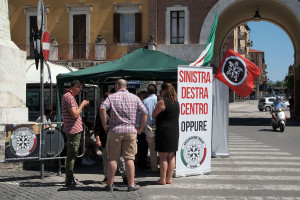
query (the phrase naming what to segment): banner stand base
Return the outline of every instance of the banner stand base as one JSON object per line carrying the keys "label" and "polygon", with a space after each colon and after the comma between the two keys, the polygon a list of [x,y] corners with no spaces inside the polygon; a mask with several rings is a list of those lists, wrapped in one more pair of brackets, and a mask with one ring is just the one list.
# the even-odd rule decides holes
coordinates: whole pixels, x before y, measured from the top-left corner
{"label": "banner stand base", "polygon": [[178,178],[183,177],[194,176],[203,175],[210,174],[211,172],[211,170],[206,171],[194,173],[184,173],[186,172],[177,173],[175,170],[174,174],[174,177]]}
{"label": "banner stand base", "polygon": [[214,158],[228,158],[229,157],[229,153],[213,153],[212,151],[211,157]]}

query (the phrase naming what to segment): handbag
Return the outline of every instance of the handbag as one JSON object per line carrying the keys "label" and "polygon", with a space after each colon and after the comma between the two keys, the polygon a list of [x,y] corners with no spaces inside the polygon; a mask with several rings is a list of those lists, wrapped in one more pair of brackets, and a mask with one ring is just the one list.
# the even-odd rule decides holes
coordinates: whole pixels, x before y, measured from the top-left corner
{"label": "handbag", "polygon": [[145,129],[146,129],[145,132],[147,136],[151,137],[155,137],[155,135],[156,125],[154,120],[152,120],[151,124],[147,125]]}

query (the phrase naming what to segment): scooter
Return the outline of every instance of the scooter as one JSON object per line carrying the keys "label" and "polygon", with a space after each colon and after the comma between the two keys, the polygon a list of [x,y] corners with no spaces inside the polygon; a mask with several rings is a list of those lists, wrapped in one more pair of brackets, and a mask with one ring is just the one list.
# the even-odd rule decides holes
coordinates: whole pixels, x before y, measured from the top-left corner
{"label": "scooter", "polygon": [[276,118],[272,117],[271,120],[271,125],[272,127],[275,132],[278,127],[280,130],[280,132],[284,132],[285,127],[286,123],[286,116],[284,111],[281,107],[280,109],[276,111],[272,111],[275,113]]}

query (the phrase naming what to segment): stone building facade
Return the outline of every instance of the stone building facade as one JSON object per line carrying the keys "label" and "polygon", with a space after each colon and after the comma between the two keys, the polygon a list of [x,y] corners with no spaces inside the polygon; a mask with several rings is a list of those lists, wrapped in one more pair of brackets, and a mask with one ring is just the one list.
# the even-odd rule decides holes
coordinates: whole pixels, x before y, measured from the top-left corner
{"label": "stone building facade", "polygon": [[[204,48],[217,11],[219,11],[218,27],[216,33],[216,37],[214,49],[214,55],[211,62],[211,66],[216,70],[220,64],[223,54],[222,50],[224,42],[226,38],[233,28],[238,26],[248,21],[254,20],[254,15],[258,9],[262,20],[270,21],[284,29],[291,39],[294,48],[295,74],[295,105],[299,105],[300,97],[300,27],[300,5],[298,0],[232,0],[228,1],[214,0],[191,0],[187,1],[181,0],[149,0],[131,1],[127,0],[111,1],[76,0],[71,3],[68,0],[56,1],[44,0],[46,11],[46,26],[58,45],[58,60],[80,67],[86,67],[95,65],[95,62],[104,62],[93,59],[100,56],[96,56],[96,48],[89,46],[98,40],[98,36],[102,35],[107,44],[105,60],[116,59],[139,47],[146,47],[150,37],[151,47],[187,61],[194,61],[199,55]],[[29,16],[34,18],[37,0],[20,1],[8,0],[10,27],[12,34],[12,39],[20,49],[26,51],[28,57],[28,51],[27,46],[30,39],[30,27],[26,21],[30,21]],[[141,42],[127,30],[125,32],[129,33],[127,42],[117,42],[122,32],[114,33],[121,21],[120,16],[129,12],[132,14],[141,13]],[[79,46],[75,47],[83,50],[76,53],[82,58],[75,59],[72,57],[70,47],[74,41],[71,34],[72,30],[70,25],[71,19],[80,20],[80,24],[79,28],[85,24],[86,30],[89,24],[90,32],[85,32],[86,36],[83,45],[86,48],[80,48],[82,41],[76,41]],[[132,18],[137,19],[132,16],[128,18],[131,29],[137,33]],[[300,116],[300,106],[295,106],[296,116]],[[122,14],[117,17],[114,24],[114,17],[118,14]],[[110,49],[109,44],[116,46]]]}
{"label": "stone building facade", "polygon": [[[68,64],[74,67],[81,68],[85,68],[99,64],[103,61],[114,60],[119,58],[139,48],[147,46],[149,37],[148,22],[148,0],[128,1],[129,0],[111,1],[106,1],[82,0],[74,1],[64,0],[58,1],[44,0],[45,10],[45,29],[51,34],[51,47],[50,60],[55,61],[61,64]],[[37,0],[17,1],[10,0],[9,3],[12,39],[20,49],[26,51],[27,58],[33,58],[33,51],[32,30],[37,31]]]}
{"label": "stone building facade", "polygon": [[[139,48],[147,47],[149,38],[148,21],[148,0],[128,1],[129,0],[109,1],[79,0],[74,1],[64,0],[59,1],[43,0],[45,16],[44,22],[45,28],[51,35],[50,54],[48,64],[54,68],[53,64],[62,65],[67,68],[73,67],[80,69],[94,66],[106,62],[118,59],[127,54]],[[33,0],[19,1],[9,0],[8,5],[11,35],[12,40],[23,52],[24,60],[27,59],[23,65],[24,79],[22,86],[22,95],[24,96],[23,105],[29,107],[29,117],[24,117],[25,121],[29,120],[33,121],[39,116],[40,100],[40,84],[25,84],[25,74],[34,66],[34,55],[33,36],[32,31],[37,31],[37,8],[38,0]],[[45,85],[45,91],[44,95],[45,105],[49,105],[48,102],[51,96],[49,83]],[[54,108],[56,103],[55,94],[55,90],[52,95],[54,100],[53,106]],[[44,74],[45,80],[48,76],[47,73]],[[90,98],[95,102],[93,94]]]}
{"label": "stone building facade", "polygon": [[267,65],[265,62],[264,52],[262,51],[252,49],[251,48],[249,53],[250,55],[250,60],[260,68],[261,70],[262,71],[260,76],[256,79],[255,83],[255,87],[254,94],[256,98],[257,99],[261,98],[264,94],[262,89],[261,92],[259,89],[261,85],[269,83],[268,82],[267,75],[266,68],[267,70]]}
{"label": "stone building facade", "polygon": [[[212,0],[208,1],[202,0],[191,0],[187,1],[181,0],[170,1],[166,0],[149,0],[149,34],[154,36],[154,40],[158,44],[156,49],[164,52],[184,60],[191,62],[195,61],[198,57],[206,44],[206,40],[200,41],[200,37],[201,28],[208,13],[217,1],[218,0]],[[204,31],[210,31],[211,23],[209,29]],[[215,20],[212,17],[212,22]]]}

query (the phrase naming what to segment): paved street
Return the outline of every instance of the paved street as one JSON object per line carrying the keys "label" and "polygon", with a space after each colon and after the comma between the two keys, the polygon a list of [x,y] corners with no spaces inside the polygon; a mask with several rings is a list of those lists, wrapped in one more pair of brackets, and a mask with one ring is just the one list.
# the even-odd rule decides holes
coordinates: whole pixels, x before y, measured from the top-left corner
{"label": "paved street", "polygon": [[103,187],[100,183],[103,177],[100,173],[100,163],[86,167],[77,166],[77,176],[84,184],[84,186],[69,190],[63,187],[63,176],[56,176],[56,172],[46,172],[46,178],[42,180],[39,177],[39,171],[0,171],[0,199],[118,199],[223,199],[251,199],[255,200],[264,199],[270,200],[283,199],[287,200],[300,198],[300,123],[288,120],[286,129],[284,133],[272,131],[269,121],[270,114],[266,112],[260,112],[257,108],[257,101],[238,103],[230,105],[230,132],[229,136],[230,158],[216,158],[212,159],[212,173],[207,175],[195,176],[183,178],[175,178],[172,185],[160,186],[153,184],[158,178],[158,174],[156,175],[146,172],[137,171],[137,180],[142,187],[139,191],[131,192],[125,192],[126,188],[121,183],[120,177],[117,178],[117,191],[112,193],[103,191]]}

